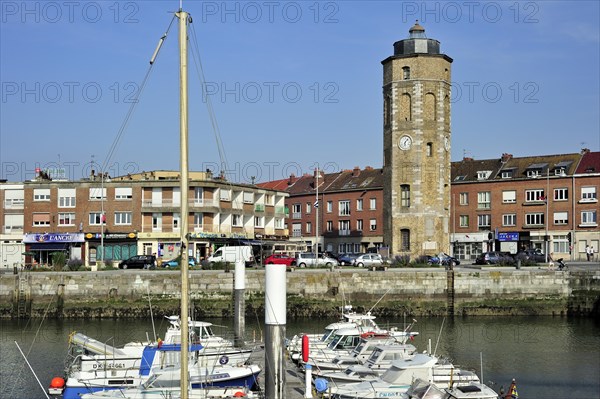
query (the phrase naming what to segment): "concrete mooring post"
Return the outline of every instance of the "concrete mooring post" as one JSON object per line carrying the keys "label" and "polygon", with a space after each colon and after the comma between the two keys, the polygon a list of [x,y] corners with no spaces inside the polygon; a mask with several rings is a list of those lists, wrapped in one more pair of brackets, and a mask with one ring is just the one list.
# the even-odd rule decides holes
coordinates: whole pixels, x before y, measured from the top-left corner
{"label": "concrete mooring post", "polygon": [[266,289],[265,296],[265,399],[285,399],[285,367],[284,346],[286,323],[286,266],[274,264],[266,266],[265,285]]}
{"label": "concrete mooring post", "polygon": [[234,275],[234,342],[235,346],[240,347],[244,346],[245,328],[245,262],[243,261],[236,261]]}

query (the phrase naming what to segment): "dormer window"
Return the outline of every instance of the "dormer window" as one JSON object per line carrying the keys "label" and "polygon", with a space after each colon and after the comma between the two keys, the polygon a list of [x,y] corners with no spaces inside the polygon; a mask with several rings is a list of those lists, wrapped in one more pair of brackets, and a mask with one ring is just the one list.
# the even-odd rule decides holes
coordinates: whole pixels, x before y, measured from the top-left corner
{"label": "dormer window", "polygon": [[512,178],[513,176],[513,171],[511,170],[505,170],[501,172],[501,178],[504,179]]}
{"label": "dormer window", "polygon": [[529,169],[531,170],[527,170],[527,177],[535,178],[536,177],[540,177],[541,175],[541,171],[536,169],[537,170]]}
{"label": "dormer window", "polygon": [[562,168],[557,168],[554,170],[554,174],[557,176],[566,176],[566,171],[564,167],[560,167]]}
{"label": "dormer window", "polygon": [[466,179],[466,175],[460,175],[456,177],[455,177],[454,181],[462,181]]}
{"label": "dormer window", "polygon": [[491,174],[491,171],[478,171],[477,174],[477,180],[484,180],[488,178]]}

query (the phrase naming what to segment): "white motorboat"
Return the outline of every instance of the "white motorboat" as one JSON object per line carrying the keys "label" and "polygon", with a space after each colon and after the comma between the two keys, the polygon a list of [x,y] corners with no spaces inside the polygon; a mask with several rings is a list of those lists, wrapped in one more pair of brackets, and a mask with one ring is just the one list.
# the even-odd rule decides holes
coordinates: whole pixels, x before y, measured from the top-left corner
{"label": "white motorboat", "polygon": [[351,351],[349,355],[345,355],[341,354],[336,356],[331,362],[323,361],[317,361],[314,359],[309,359],[307,363],[312,365],[313,369],[313,375],[317,372],[322,373],[332,371],[341,371],[352,365],[365,363],[371,355],[377,346],[397,343],[396,338],[390,337],[386,337],[374,338],[362,338],[358,345]]}
{"label": "white motorboat", "polygon": [[[78,399],[82,394],[108,390],[121,390],[129,388],[140,389],[145,386],[151,377],[153,386],[168,387],[179,385],[181,344],[161,344],[159,345],[150,345],[145,347],[141,358],[135,361],[138,367],[135,371],[133,367],[123,367],[127,364],[123,359],[121,363],[111,363],[111,368],[75,372],[67,379],[64,391],[62,393],[64,399]],[[257,385],[257,378],[261,370],[258,365],[221,365],[217,363],[206,363],[208,358],[199,354],[202,348],[200,345],[191,345],[189,349],[190,359],[188,363],[189,379],[191,388],[196,389],[207,387],[246,387],[251,388]]]}
{"label": "white motorboat", "polygon": [[322,378],[326,380],[331,384],[338,385],[346,384],[378,379],[392,364],[394,361],[411,358],[416,355],[416,349],[413,345],[407,344],[400,344],[396,345],[378,345],[373,351],[370,357],[364,363],[351,365],[342,371],[325,371],[317,369],[313,371],[314,378]]}
{"label": "white motorboat", "polygon": [[297,334],[288,341],[286,347],[291,359],[298,362],[302,357],[302,336],[307,335],[309,338],[309,349],[315,351],[326,348],[336,337],[336,332],[342,329],[356,329],[359,335],[365,334],[365,336],[386,336],[393,337],[404,343],[409,339],[419,334],[411,331],[414,322],[407,326],[404,330],[400,330],[396,327],[385,329],[379,327],[375,321],[375,317],[369,312],[363,314],[354,312],[351,305],[346,305],[342,314],[342,321],[333,323],[326,326],[324,332],[321,334]]}
{"label": "white motorboat", "polygon": [[[362,398],[401,397],[408,390],[415,379],[420,378],[441,387],[467,385],[474,382],[479,383],[479,377],[473,372],[456,368],[450,363],[442,362],[437,357],[424,354],[417,354],[412,357],[402,360],[394,361],[390,367],[378,379],[364,382],[339,385],[320,383],[318,388],[327,393],[333,398],[338,399]],[[317,380],[314,385],[317,386]]]}
{"label": "white motorboat", "polygon": [[436,385],[421,379],[416,379],[404,396],[405,399],[498,399],[499,397],[497,393],[491,388],[484,384],[476,382],[456,386],[452,386],[448,388],[441,388]]}

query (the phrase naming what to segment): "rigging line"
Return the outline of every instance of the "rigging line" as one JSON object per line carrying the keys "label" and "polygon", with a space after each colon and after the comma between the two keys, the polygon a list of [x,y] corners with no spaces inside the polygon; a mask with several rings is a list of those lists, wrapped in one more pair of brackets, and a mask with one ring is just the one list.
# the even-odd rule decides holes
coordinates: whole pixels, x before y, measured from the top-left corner
{"label": "rigging line", "polygon": [[[206,95],[204,97],[206,102],[209,115],[218,149],[222,170],[228,170],[228,161],[226,155],[214,109],[211,98],[210,96]],[[193,44],[192,49],[192,56],[201,85],[204,93],[206,93],[206,80],[200,55],[197,37],[194,25],[190,24],[192,34],[191,39]]]}
{"label": "rigging line", "polygon": [[[54,300],[58,293],[54,293],[51,299],[48,304],[38,327],[35,335],[27,351],[27,355],[23,355],[27,364],[31,367],[28,362],[27,358],[30,354],[37,339],[40,333],[41,328],[47,316],[50,306],[53,304]],[[11,393],[11,397],[14,390],[16,384],[12,386]],[[17,343],[17,346],[22,355],[23,353]],[[27,322],[25,328],[29,324],[30,318]],[[21,370],[26,366],[23,363]],[[37,378],[34,372],[34,376]]]}
{"label": "rigging line", "polygon": [[[132,101],[128,111],[110,148],[102,165],[102,173],[106,172],[112,158],[117,148],[118,144],[121,139],[134,112],[148,81],[150,75],[153,69],[155,59],[158,55],[156,50],[152,58],[153,62],[150,63],[139,89]],[[159,43],[162,43],[166,39],[176,17],[174,15],[165,33],[161,38]]]}

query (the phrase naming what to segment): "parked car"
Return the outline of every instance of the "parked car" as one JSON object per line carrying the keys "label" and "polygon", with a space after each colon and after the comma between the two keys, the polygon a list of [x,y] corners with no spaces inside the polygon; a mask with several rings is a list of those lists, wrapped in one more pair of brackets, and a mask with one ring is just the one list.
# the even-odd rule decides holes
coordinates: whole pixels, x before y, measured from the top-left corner
{"label": "parked car", "polygon": [[485,252],[477,256],[475,260],[475,264],[481,265],[500,264],[514,264],[514,258],[510,254],[498,251],[492,251],[490,252]]}
{"label": "parked car", "polygon": [[153,255],[137,255],[121,261],[118,265],[119,269],[137,268],[142,269],[154,269],[157,264],[157,258]]}
{"label": "parked car", "polygon": [[309,266],[314,267],[318,265],[323,266],[336,266],[340,263],[335,259],[334,259],[320,253],[319,256],[318,263],[316,260],[316,253],[298,253],[296,256],[296,264],[300,267],[305,267]]}
{"label": "parked car", "polygon": [[339,263],[343,266],[346,265],[351,265],[353,264],[355,259],[357,258],[358,254],[340,254],[338,258]]}
{"label": "parked car", "polygon": [[539,263],[540,262],[546,262],[546,255],[542,253],[539,249],[528,249],[517,252],[515,256],[515,260],[528,261]]}
{"label": "parked car", "polygon": [[377,254],[361,254],[354,259],[353,265],[357,267],[361,267],[368,266],[366,267],[383,265],[383,259],[381,255]]}
{"label": "parked car", "polygon": [[428,256],[427,264],[430,265],[440,265],[448,267],[449,266],[455,266],[460,265],[460,261],[456,258],[449,255],[445,253],[440,253],[440,254],[432,256]]}
{"label": "parked car", "polygon": [[[161,266],[165,268],[172,268],[179,267],[180,265],[181,257],[177,257],[177,258],[169,260],[163,260]],[[195,267],[198,263],[194,257],[190,256],[189,255],[188,262],[189,267]]]}
{"label": "parked car", "polygon": [[273,264],[283,264],[287,266],[292,266],[296,265],[296,259],[287,255],[283,254],[275,254],[268,256],[264,261],[264,265]]}

